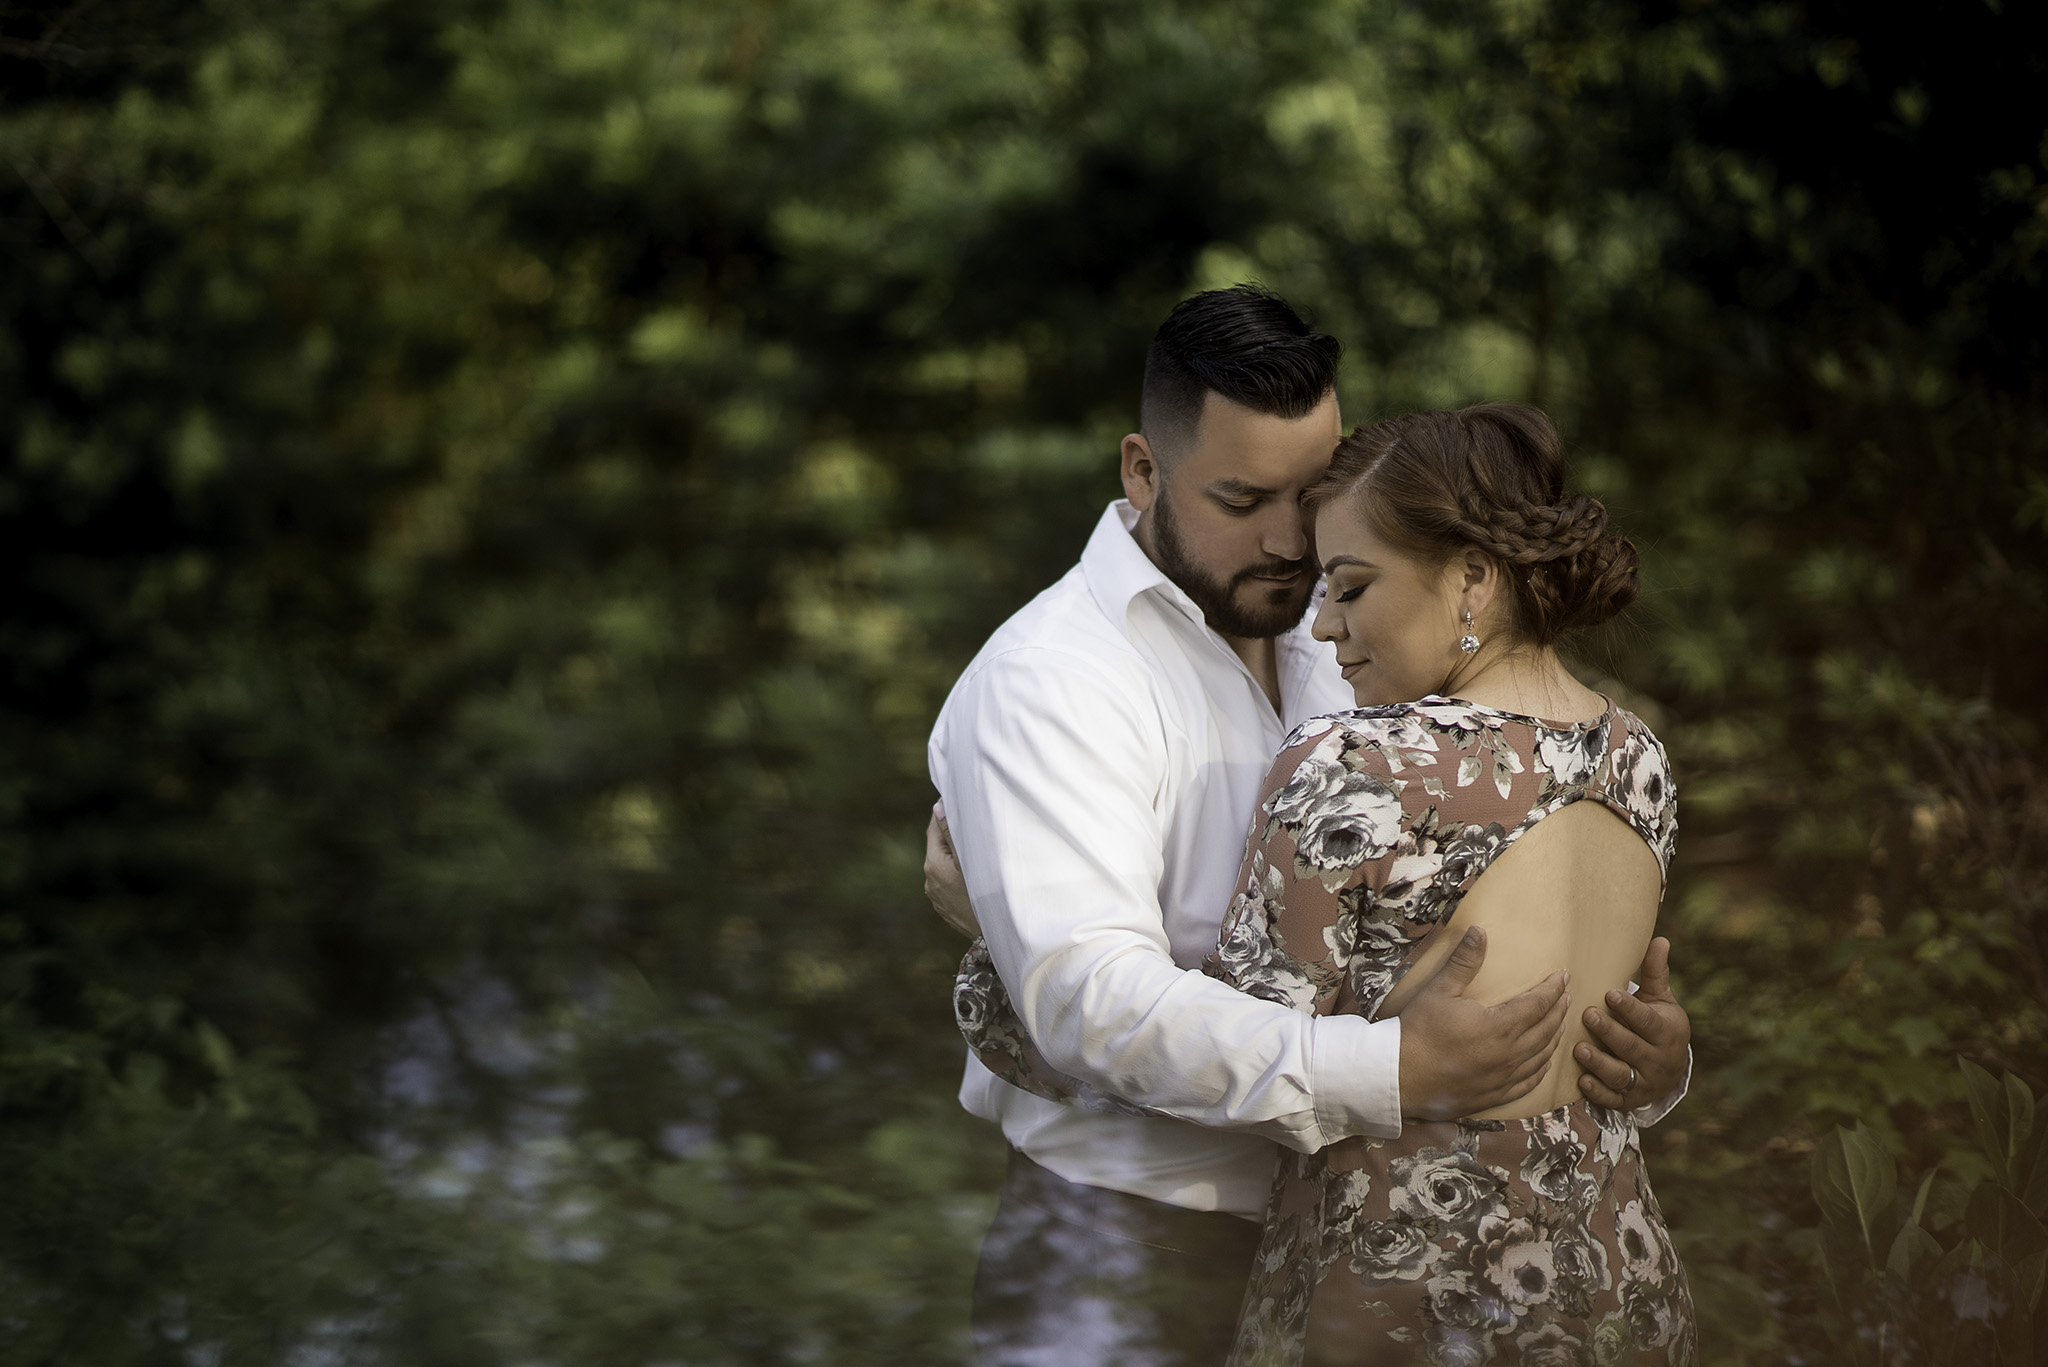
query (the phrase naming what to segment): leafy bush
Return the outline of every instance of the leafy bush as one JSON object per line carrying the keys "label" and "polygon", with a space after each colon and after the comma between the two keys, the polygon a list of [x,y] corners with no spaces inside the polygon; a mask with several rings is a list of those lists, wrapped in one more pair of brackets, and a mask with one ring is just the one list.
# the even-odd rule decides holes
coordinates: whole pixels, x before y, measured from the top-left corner
{"label": "leafy bush", "polygon": [[[1635,624],[1587,646],[1582,664],[1655,724],[1679,765],[1684,827],[1665,914],[1700,1047],[1692,1100],[1646,1139],[1717,1363],[1815,1362],[1891,1322],[1857,1271],[1823,1283],[1811,1250],[1806,1158],[1821,1133],[1852,1119],[1913,1167],[1990,1180],[1956,1152],[1960,1056],[2048,1082],[2048,800],[2037,701],[2048,694],[2043,8],[1964,6],[1930,21],[1882,7],[1375,0],[785,0],[296,0],[0,9],[0,1080],[0,1356],[11,1362],[945,1362],[957,1358],[971,1247],[996,1177],[999,1143],[957,1113],[946,982],[955,949],[917,894],[925,731],[950,681],[994,624],[1067,567],[1107,498],[1149,331],[1186,290],[1254,276],[1311,305],[1348,346],[1341,396],[1350,417],[1492,397],[1534,398],[1575,438],[1575,474],[1643,544],[1648,590]],[[1974,1272],[1997,1298],[2022,1261],[2009,1205]],[[1969,1218],[1935,1183],[1915,1227],[1950,1255]],[[1886,1268],[1912,1205],[1827,1265]],[[1917,1279],[1941,1262],[1908,1236],[1901,1266]]]}
{"label": "leafy bush", "polygon": [[1836,1129],[1814,1150],[1811,1186],[1825,1218],[1817,1243],[1830,1305],[1847,1361],[1872,1364],[2029,1363],[2038,1361],[2048,1330],[2041,1313],[2048,1260],[2048,1123],[2036,1124],[2035,1096],[2026,1083],[2008,1071],[2000,1082],[1969,1060],[1961,1060],[1978,1149],[1986,1173],[1971,1178],[1929,1169],[1910,1193],[1900,1189],[1895,1163],[1880,1140],[1863,1126]]}

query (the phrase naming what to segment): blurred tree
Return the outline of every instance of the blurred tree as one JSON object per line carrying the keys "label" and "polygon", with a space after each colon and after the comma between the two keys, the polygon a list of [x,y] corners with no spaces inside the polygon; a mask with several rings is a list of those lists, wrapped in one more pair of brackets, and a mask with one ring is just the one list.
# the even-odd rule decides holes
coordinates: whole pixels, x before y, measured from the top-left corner
{"label": "blurred tree", "polygon": [[1645,541],[1652,591],[1636,625],[1586,653],[1673,744],[1687,809],[1669,916],[1701,1047],[1692,1101],[1650,1141],[1718,1362],[1815,1361],[1830,1345],[1805,1157],[1828,1126],[1856,1117],[1913,1166],[1970,1166],[1955,1053],[2048,1082],[2044,753],[2042,239],[2048,232],[2042,18],[2020,6],[1922,16],[1851,6],[1037,0],[246,2],[0,7],[0,584],[0,1150],[0,1354],[22,1362],[284,1361],[950,1361],[995,1143],[951,1106],[950,939],[917,895],[924,733],[949,681],[993,624],[1070,563],[1113,483],[1149,330],[1187,289],[1256,276],[1315,308],[1350,347],[1342,397],[1352,416],[1490,396],[1534,397],[1580,437],[1579,474]]}

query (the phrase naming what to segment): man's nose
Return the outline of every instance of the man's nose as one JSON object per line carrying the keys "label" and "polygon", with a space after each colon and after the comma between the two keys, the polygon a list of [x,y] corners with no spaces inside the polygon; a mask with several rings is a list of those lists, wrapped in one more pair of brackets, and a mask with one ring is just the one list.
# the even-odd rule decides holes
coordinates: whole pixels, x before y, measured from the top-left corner
{"label": "man's nose", "polygon": [[1297,509],[1283,504],[1275,507],[1274,513],[1263,530],[1261,549],[1267,554],[1289,562],[1301,560],[1307,552],[1309,541],[1303,517]]}

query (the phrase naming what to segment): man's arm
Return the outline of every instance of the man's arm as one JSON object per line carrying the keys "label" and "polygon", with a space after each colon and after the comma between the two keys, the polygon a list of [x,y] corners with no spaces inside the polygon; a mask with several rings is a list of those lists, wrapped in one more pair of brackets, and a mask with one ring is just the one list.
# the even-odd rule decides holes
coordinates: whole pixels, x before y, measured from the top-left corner
{"label": "man's arm", "polygon": [[[956,926],[977,916],[1035,1053],[1046,1066],[1112,1096],[1200,1124],[1253,1130],[1306,1150],[1355,1133],[1398,1134],[1402,1110],[1431,1119],[1461,1115],[1510,1099],[1538,1081],[1565,1018],[1561,974],[1506,1004],[1487,1006],[1462,994],[1484,951],[1481,939],[1437,975],[1406,1013],[1407,1026],[1346,1015],[1319,1017],[1249,997],[1171,961],[1156,898],[1164,838],[1150,800],[1164,762],[1144,748],[1157,729],[1077,664],[1037,652],[962,687],[935,737],[934,772],[946,791],[947,826],[936,811],[927,839],[927,884]],[[946,885],[955,849],[967,862],[967,886],[956,896]]]}
{"label": "man's arm", "polygon": [[1030,1040],[1049,1066],[1101,1092],[1195,1123],[1257,1132],[1310,1151],[1349,1133],[1398,1133],[1398,1036],[1353,1019],[1332,1030],[1309,1016],[1249,997],[1173,962],[1158,901],[1166,836],[1154,799],[1167,775],[1166,741],[1150,699],[1084,656],[1034,647],[987,660],[955,690],[934,737],[934,773],[986,947]]}
{"label": "man's arm", "polygon": [[[1500,1075],[1495,1053],[1503,1040],[1520,1038],[1529,1021],[1547,1023],[1548,1011],[1536,1014],[1537,1003],[1517,999],[1521,1012],[1501,1020],[1493,1037],[1479,1037],[1472,1028],[1480,1022],[1439,1017],[1458,1011],[1456,1003],[1484,957],[1483,930],[1477,942],[1461,946],[1411,1004],[1402,1041],[1400,1070],[1403,1113],[1421,1118],[1448,1119],[1497,1106],[1534,1086],[1543,1073],[1525,1064],[1513,1073]],[[1670,1113],[1684,1096],[1690,1080],[1689,1019],[1670,991],[1667,939],[1654,939],[1638,976],[1648,995],[1613,994],[1609,1000],[1613,1016],[1588,1007],[1584,1021],[1599,1043],[1580,1043],[1575,1054],[1583,1070],[1580,1091],[1598,1104],[1625,1109],[1638,1097],[1660,1098],[1634,1106],[1637,1123],[1652,1126]],[[925,892],[944,922],[971,939],[981,936],[941,803],[935,803],[926,833]]]}

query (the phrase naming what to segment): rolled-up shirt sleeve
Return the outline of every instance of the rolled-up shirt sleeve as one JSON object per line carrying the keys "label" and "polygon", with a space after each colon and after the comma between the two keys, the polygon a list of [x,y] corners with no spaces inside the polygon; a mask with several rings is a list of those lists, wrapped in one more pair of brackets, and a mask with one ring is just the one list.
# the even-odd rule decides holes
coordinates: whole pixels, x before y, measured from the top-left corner
{"label": "rolled-up shirt sleeve", "polygon": [[1647,1128],[1656,1125],[1671,1114],[1687,1095],[1693,1068],[1693,1054],[1688,1046],[1686,1067],[1679,1083],[1670,1094],[1663,1098],[1636,1108],[1629,1113],[1639,1127]]}
{"label": "rolled-up shirt sleeve", "polygon": [[[1049,1065],[1127,1102],[1201,1125],[1254,1132],[1306,1152],[1356,1134],[1399,1135],[1399,1021],[1305,1014],[1242,993],[1173,961],[1159,903],[1166,840],[1159,798],[1166,781],[1168,746],[1157,704],[1081,653],[1030,646],[982,661],[951,697],[934,739],[933,768],[990,956],[1033,1043]],[[1227,908],[1213,908],[1219,929]]]}

